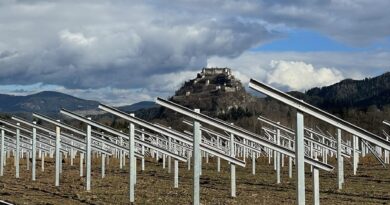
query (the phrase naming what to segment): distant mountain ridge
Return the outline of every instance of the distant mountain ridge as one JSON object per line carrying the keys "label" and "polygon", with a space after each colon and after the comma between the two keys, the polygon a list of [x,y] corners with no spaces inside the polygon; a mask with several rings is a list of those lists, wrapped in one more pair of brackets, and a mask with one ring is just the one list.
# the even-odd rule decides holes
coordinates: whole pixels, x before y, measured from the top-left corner
{"label": "distant mountain ridge", "polygon": [[152,101],[140,101],[142,102],[135,103],[131,105],[121,106],[117,108],[125,112],[132,112],[143,109],[155,108],[159,106],[154,102]]}
{"label": "distant mountain ridge", "polygon": [[[18,113],[26,113],[37,112],[42,114],[53,115],[58,114],[60,109],[64,108],[71,111],[77,111],[78,113],[89,114],[98,114],[101,112],[98,109],[99,102],[97,101],[81,99],[70,95],[59,92],[51,91],[45,91],[25,96],[19,96],[3,94],[0,94],[0,113],[9,113],[13,114]],[[120,109],[126,112],[131,112],[136,111],[140,109],[150,108],[156,105],[154,102],[147,101],[143,101],[130,105],[118,107]]]}
{"label": "distant mountain ridge", "polygon": [[371,106],[375,106],[382,109],[386,105],[390,105],[390,71],[379,76],[371,78],[366,78],[362,80],[357,80],[347,79],[332,85],[320,88],[313,88],[303,93],[295,92],[291,92],[291,94],[307,102],[325,110],[333,112],[338,112],[342,109],[355,108],[362,109]]}
{"label": "distant mountain ridge", "polygon": [[17,96],[2,94],[0,94],[0,112],[11,113],[34,112],[38,112],[46,114],[54,113],[58,112],[62,108],[74,111],[77,110],[85,110],[96,109],[99,103],[100,102],[90,100],[86,100],[69,95],[63,93],[51,91],[44,91],[35,94],[24,96]]}

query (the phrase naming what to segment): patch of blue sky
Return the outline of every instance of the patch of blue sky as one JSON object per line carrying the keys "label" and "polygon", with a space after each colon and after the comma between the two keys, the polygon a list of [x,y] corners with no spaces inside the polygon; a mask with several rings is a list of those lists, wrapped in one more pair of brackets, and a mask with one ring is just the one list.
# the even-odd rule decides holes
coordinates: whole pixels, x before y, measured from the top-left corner
{"label": "patch of blue sky", "polygon": [[370,51],[380,51],[384,50],[389,51],[390,49],[390,37],[377,42],[375,42],[368,46],[361,47],[357,47],[351,46],[335,40],[320,33],[315,31],[298,29],[292,29],[287,31],[285,37],[280,38],[252,49],[250,51],[269,51],[273,52],[278,51],[282,52],[283,51],[311,52],[320,51],[328,51],[347,52]]}

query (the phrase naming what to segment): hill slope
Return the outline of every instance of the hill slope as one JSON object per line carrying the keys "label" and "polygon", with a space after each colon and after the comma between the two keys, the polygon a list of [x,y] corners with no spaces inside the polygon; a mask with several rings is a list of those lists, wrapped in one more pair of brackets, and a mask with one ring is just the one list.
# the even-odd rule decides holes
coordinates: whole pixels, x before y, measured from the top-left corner
{"label": "hill slope", "polygon": [[382,129],[387,130],[389,129],[381,123],[384,120],[390,120],[390,71],[382,75],[372,78],[368,78],[361,80],[355,80],[347,79],[333,85],[320,88],[313,88],[304,93],[296,92],[291,92],[290,94],[311,104],[338,116],[352,123],[377,134],[382,135]]}
{"label": "hill slope", "polygon": [[[261,125],[257,119],[259,114],[288,126],[294,126],[296,110],[282,103],[267,97],[265,98],[256,98],[247,93],[241,83],[232,76],[230,69],[225,70],[220,68],[214,69],[204,69],[198,74],[196,78],[185,82],[181,88],[176,91],[175,95],[169,99],[188,108],[200,108],[201,112],[210,116],[219,118],[236,124],[250,130],[259,132]],[[381,134],[382,129],[386,129],[381,122],[385,119],[390,120],[390,73],[386,73],[382,75],[374,78],[367,78],[363,80],[355,80],[347,79],[333,85],[325,87],[311,89],[304,93],[298,92],[290,92],[290,94],[311,104],[377,134]],[[178,116],[172,112],[162,108],[155,118],[160,123],[165,123],[170,126],[175,127],[181,124],[181,118],[177,119]],[[314,127],[318,125],[324,129],[333,129],[332,127],[312,117],[308,116],[304,118],[308,127]]]}
{"label": "hill slope", "polygon": [[342,109],[357,108],[363,109],[372,106],[376,106],[381,109],[386,105],[390,104],[390,71],[382,75],[372,78],[367,78],[363,80],[355,80],[347,79],[330,86],[319,88],[314,88],[309,90],[304,94],[296,92],[292,93],[294,95],[312,104],[329,111],[338,112],[342,110]]}
{"label": "hill slope", "polygon": [[131,105],[121,106],[117,108],[125,112],[132,112],[137,111],[142,109],[146,109],[158,107],[158,106],[155,102],[151,101],[140,101],[142,102],[135,103]]}
{"label": "hill slope", "polygon": [[61,108],[65,108],[72,111],[77,110],[85,110],[96,109],[99,103],[96,101],[80,99],[69,95],[57,92],[49,91],[46,91],[34,94],[25,96],[16,96],[0,94],[0,112],[10,113],[33,112],[37,112],[46,114],[53,113],[57,113]]}

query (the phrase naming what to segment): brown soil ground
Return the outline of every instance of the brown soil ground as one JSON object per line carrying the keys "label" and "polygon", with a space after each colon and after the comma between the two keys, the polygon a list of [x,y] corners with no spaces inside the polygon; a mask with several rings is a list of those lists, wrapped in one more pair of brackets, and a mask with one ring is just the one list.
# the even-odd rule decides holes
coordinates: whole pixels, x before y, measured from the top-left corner
{"label": "brown soil ground", "polygon": [[[40,166],[40,160],[37,161],[37,181],[31,181],[31,171],[26,171],[26,159],[22,159],[20,178],[15,180],[15,170],[12,157],[7,160],[4,177],[0,177],[0,199],[17,204],[128,204],[128,167],[120,171],[118,160],[110,159],[105,178],[101,179],[99,158],[93,159],[92,182],[92,189],[89,193],[84,190],[84,178],[79,176],[79,164],[76,158],[74,166],[70,166],[70,162],[67,158],[64,164],[59,187],[54,187],[54,160],[46,158],[45,171],[41,173]],[[228,163],[221,161],[222,169],[219,174],[216,170],[216,162],[211,158],[209,164],[203,163],[203,172],[201,178],[201,204],[295,204],[295,180],[288,178],[287,159],[286,164],[282,169],[282,184],[275,184],[276,176],[273,170],[273,164],[269,165],[267,158],[258,159],[256,176],[251,174],[251,164],[249,160],[246,168],[237,167],[237,198],[230,198],[230,176]],[[360,160],[357,176],[352,175],[350,163],[346,161],[345,181],[344,190],[337,191],[336,173],[320,171],[320,196],[321,204],[390,204],[390,171],[369,157]],[[173,173],[169,174],[167,168],[163,170],[162,165],[149,157],[146,161],[146,170],[137,172],[136,199],[136,204],[191,204],[192,198],[192,170],[188,172],[186,163],[179,163],[179,189],[173,189]],[[306,166],[306,204],[312,204],[312,185],[310,168]],[[140,163],[138,162],[138,170],[140,169]]]}

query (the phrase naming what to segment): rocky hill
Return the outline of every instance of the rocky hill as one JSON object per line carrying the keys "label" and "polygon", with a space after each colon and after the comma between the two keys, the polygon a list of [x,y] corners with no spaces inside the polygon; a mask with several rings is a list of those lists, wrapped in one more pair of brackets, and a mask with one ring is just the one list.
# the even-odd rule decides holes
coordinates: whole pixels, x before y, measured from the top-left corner
{"label": "rocky hill", "polygon": [[[193,79],[186,81],[175,93],[169,100],[192,109],[196,108],[200,109],[203,114],[232,122],[244,127],[251,127],[252,130],[258,130],[260,127],[256,119],[264,107],[261,104],[260,100],[246,92],[244,87],[241,82],[233,76],[230,68],[203,68],[199,74]],[[154,112],[156,116],[147,119],[173,127],[177,129],[184,129],[185,127],[182,122],[183,118],[175,113],[164,108],[160,108],[158,112]]]}
{"label": "rocky hill", "polygon": [[238,109],[249,112],[250,105],[256,102],[256,98],[248,94],[240,81],[233,76],[229,68],[203,68],[201,72],[197,74],[196,78],[186,81],[181,88],[176,91],[174,96],[169,99],[174,102],[190,108],[199,108],[202,112],[211,116],[223,116],[228,114],[232,111]]}

